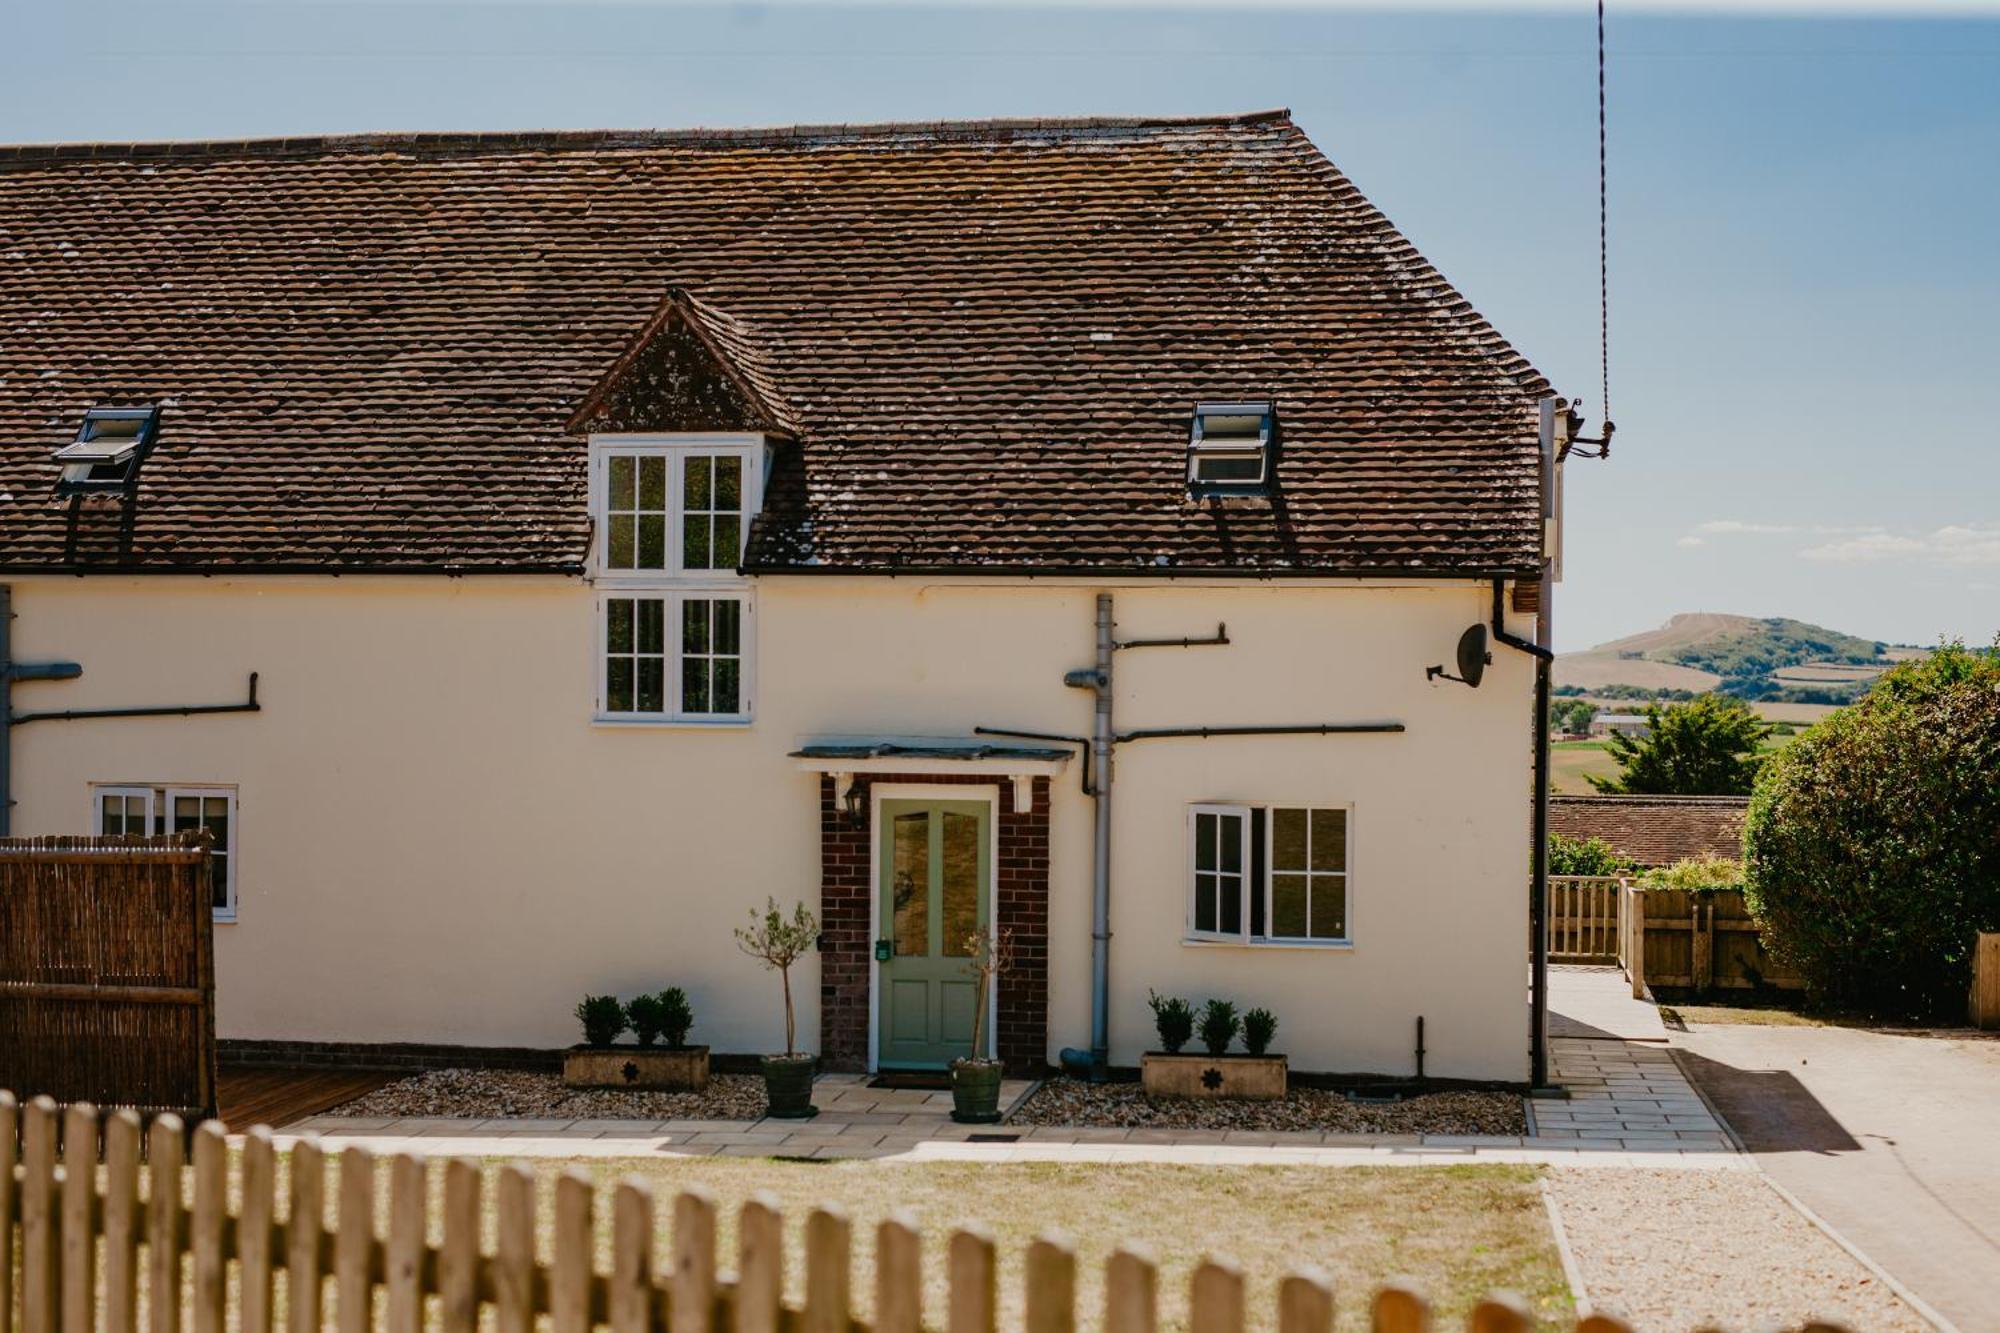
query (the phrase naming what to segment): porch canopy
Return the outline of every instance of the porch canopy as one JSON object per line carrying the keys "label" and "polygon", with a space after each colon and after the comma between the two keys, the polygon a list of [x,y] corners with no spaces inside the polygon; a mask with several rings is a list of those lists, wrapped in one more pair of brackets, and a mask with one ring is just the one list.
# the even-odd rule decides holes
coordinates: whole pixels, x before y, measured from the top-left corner
{"label": "porch canopy", "polygon": [[790,755],[802,770],[833,774],[836,779],[836,801],[844,800],[856,774],[869,773],[926,774],[991,774],[1011,781],[1014,813],[1027,813],[1032,807],[1034,777],[1059,775],[1071,758],[1067,749],[1019,744],[996,744],[983,738],[892,739],[888,738],[845,738],[809,743]]}

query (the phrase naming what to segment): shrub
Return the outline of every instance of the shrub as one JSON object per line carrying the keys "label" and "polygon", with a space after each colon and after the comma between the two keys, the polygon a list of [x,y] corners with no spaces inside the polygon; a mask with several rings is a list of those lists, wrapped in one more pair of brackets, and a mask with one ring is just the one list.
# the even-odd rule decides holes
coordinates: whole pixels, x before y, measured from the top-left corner
{"label": "shrub", "polygon": [[1861,701],[1826,718],[1772,758],[1756,786],[1746,823],[1746,898],[1772,955],[1802,972],[1812,1003],[1923,1022],[1962,1021],[1975,933],[2000,927],[2000,693],[2000,659],[1948,643],[1929,657],[1886,672]]}
{"label": "shrub", "polygon": [[626,1009],[614,995],[589,995],[576,1006],[575,1016],[582,1025],[586,1044],[593,1046],[607,1046],[612,1044],[628,1025]]}
{"label": "shrub", "polygon": [[1548,872],[1553,875],[1604,876],[1623,874],[1635,869],[1635,862],[1618,852],[1603,838],[1594,836],[1587,839],[1580,839],[1552,831],[1549,835]]}
{"label": "shrub", "polygon": [[1149,990],[1149,1004],[1153,1012],[1161,1049],[1171,1054],[1180,1052],[1193,1035],[1195,1016],[1192,1007],[1180,997],[1163,997]]}
{"label": "shrub", "polygon": [[1266,1053],[1278,1027],[1278,1021],[1275,1015],[1266,1008],[1252,1008],[1243,1017],[1242,1023],[1244,1046],[1252,1056],[1261,1056]]}
{"label": "shrub", "polygon": [[661,1021],[661,1032],[668,1047],[677,1049],[685,1047],[694,1019],[692,1008],[684,990],[679,987],[669,987],[658,994],[657,999]]}
{"label": "shrub", "polygon": [[1639,876],[1638,883],[1647,888],[1708,892],[1716,890],[1741,888],[1744,883],[1744,867],[1742,861],[1710,853],[1704,853],[1693,857],[1685,858],[1667,867],[1650,869]]}
{"label": "shrub", "polygon": [[1225,1054],[1242,1024],[1234,1003],[1211,998],[1205,1005],[1200,1022],[1200,1036],[1210,1056],[1219,1057]]}
{"label": "shrub", "polygon": [[656,1042],[664,1026],[660,1005],[660,996],[651,994],[640,994],[626,1005],[626,1015],[638,1045],[649,1048]]}

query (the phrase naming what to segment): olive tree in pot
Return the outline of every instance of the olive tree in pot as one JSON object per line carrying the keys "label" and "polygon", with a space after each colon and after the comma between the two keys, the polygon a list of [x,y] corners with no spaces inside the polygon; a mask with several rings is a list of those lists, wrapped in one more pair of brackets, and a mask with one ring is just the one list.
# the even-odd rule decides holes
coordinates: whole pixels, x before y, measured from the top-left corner
{"label": "olive tree in pot", "polygon": [[965,972],[975,979],[975,1012],[970,1055],[952,1061],[951,1072],[954,1108],[953,1119],[960,1123],[991,1124],[1001,1120],[998,1102],[1003,1069],[1002,1061],[985,1055],[989,999],[995,978],[1009,970],[1013,961],[1013,939],[1011,930],[997,929],[990,933],[982,931],[971,934],[965,942],[968,959]]}
{"label": "olive tree in pot", "polygon": [[789,975],[790,967],[816,944],[820,933],[816,919],[803,903],[797,904],[789,919],[772,899],[768,899],[765,910],[751,909],[751,925],[734,930],[740,950],[781,974],[785,1021],[785,1052],[762,1056],[761,1067],[767,1090],[768,1114],[774,1118],[803,1119],[818,1114],[811,1101],[815,1056],[796,1051],[795,1017]]}

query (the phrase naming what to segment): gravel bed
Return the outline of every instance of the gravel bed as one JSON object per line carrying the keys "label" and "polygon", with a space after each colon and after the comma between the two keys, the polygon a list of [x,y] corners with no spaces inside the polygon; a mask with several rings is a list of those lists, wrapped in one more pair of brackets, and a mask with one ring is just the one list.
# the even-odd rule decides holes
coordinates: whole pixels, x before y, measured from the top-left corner
{"label": "gravel bed", "polygon": [[1283,1101],[1250,1101],[1149,1098],[1139,1083],[1094,1084],[1058,1076],[1047,1081],[1029,1101],[1008,1117],[1008,1123],[1040,1126],[1166,1128],[1269,1131],[1316,1130],[1339,1132],[1518,1136],[1527,1133],[1521,1098],[1515,1094],[1473,1091],[1441,1091],[1383,1104],[1353,1103],[1339,1092],[1294,1087]]}
{"label": "gravel bed", "polygon": [[1875,1333],[1921,1333],[1929,1326],[1865,1268],[1793,1209],[1755,1170],[1632,1170],[1593,1168],[1551,1170],[1545,1180],[1558,1205],[1592,1308],[1624,1318],[1635,1327],[1665,1333],[1694,1329],[1797,1328],[1815,1319]]}
{"label": "gravel bed", "polygon": [[481,1069],[443,1069],[404,1078],[326,1113],[331,1115],[388,1117],[584,1119],[674,1119],[753,1120],[763,1117],[767,1102],[761,1076],[712,1074],[707,1089],[698,1093],[569,1088],[555,1074]]}

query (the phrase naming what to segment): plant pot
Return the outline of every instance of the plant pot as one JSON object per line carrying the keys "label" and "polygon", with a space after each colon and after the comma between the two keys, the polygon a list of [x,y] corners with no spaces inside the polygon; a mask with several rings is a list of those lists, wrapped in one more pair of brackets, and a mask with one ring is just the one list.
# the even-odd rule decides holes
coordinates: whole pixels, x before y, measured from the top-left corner
{"label": "plant pot", "polygon": [[709,1049],[706,1045],[680,1048],[612,1045],[599,1047],[577,1046],[565,1051],[562,1076],[565,1086],[584,1088],[616,1088],[652,1091],[700,1091],[706,1088],[709,1075]]}
{"label": "plant pot", "polygon": [[954,1108],[951,1118],[958,1123],[977,1124],[992,1124],[1000,1122],[999,1097],[1003,1066],[997,1061],[973,1061],[961,1060],[952,1064],[951,1075]]}
{"label": "plant pot", "polygon": [[770,1055],[761,1058],[761,1068],[766,1087],[769,1117],[784,1119],[805,1119],[818,1115],[818,1109],[811,1102],[816,1059],[813,1055],[784,1056]]}
{"label": "plant pot", "polygon": [[1288,1065],[1285,1055],[1265,1056],[1149,1053],[1142,1055],[1142,1083],[1147,1096],[1205,1099],[1280,1100],[1286,1096]]}

